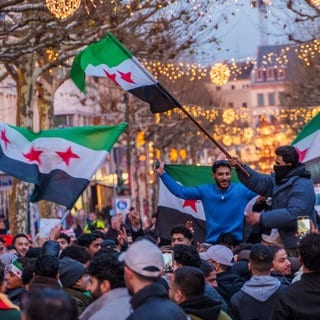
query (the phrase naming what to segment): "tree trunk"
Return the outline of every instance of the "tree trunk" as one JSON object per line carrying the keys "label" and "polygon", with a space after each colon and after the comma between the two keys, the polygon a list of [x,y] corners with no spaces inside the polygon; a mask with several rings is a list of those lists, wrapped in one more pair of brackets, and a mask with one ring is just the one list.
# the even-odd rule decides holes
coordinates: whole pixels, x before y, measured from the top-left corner
{"label": "tree trunk", "polygon": [[[35,68],[35,62],[34,55],[26,55],[25,58],[24,69],[18,68],[17,71],[17,117],[16,122],[17,126],[25,127],[33,130],[33,110],[35,86],[35,74],[34,76]],[[10,230],[13,235],[22,232],[28,232],[28,221],[29,203],[28,199],[29,193],[29,185],[23,181],[14,180],[12,191],[10,198],[10,211],[9,216],[10,226]]]}

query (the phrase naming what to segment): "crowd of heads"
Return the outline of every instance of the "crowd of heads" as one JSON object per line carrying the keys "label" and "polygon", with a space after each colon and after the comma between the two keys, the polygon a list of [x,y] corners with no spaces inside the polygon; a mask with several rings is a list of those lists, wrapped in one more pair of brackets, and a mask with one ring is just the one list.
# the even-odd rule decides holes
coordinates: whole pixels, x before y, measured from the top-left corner
{"label": "crowd of heads", "polygon": [[[0,241],[0,247],[5,247],[0,252],[0,292],[6,293],[13,303],[23,311],[25,319],[40,319],[41,314],[47,314],[47,319],[75,319],[94,302],[113,290],[125,288],[132,297],[142,288],[152,285],[161,285],[172,301],[181,308],[197,297],[212,297],[217,310],[228,313],[230,300],[253,276],[274,276],[283,284],[290,285],[298,269],[310,272],[320,272],[320,236],[316,233],[308,234],[299,241],[299,258],[291,259],[283,247],[274,245],[241,243],[230,233],[222,233],[215,244],[201,243],[193,243],[193,230],[185,225],[175,225],[170,232],[170,245],[161,246],[156,237],[147,234],[136,237],[132,243],[118,241],[118,238],[109,238],[100,230],[92,230],[88,233],[81,233],[74,242],[65,232],[59,233],[54,240],[46,240],[41,247],[33,247],[29,238],[26,234],[17,234],[12,241],[14,253],[8,252],[3,241]],[[88,295],[86,305],[81,310],[68,290],[76,290]],[[118,237],[122,238],[122,222],[118,219],[112,219],[111,228],[118,231]],[[135,224],[140,222],[134,211],[129,221]],[[227,274],[232,283],[225,284]],[[220,165],[216,164],[213,173]]]}

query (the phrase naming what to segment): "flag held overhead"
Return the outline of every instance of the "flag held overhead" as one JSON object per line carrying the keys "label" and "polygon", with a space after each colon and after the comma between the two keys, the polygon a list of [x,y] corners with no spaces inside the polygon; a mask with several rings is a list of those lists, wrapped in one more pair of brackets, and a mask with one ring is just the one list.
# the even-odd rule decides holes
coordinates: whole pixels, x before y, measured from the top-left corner
{"label": "flag held overhead", "polygon": [[86,88],[85,81],[86,75],[97,77],[109,78],[113,82],[143,101],[149,103],[151,112],[154,113],[159,113],[167,111],[177,106],[176,103],[164,88],[160,86],[158,82],[132,54],[129,50],[118,41],[110,32],[105,37],[99,41],[89,45],[74,58],[70,76],[73,81],[80,90],[84,92]]}
{"label": "flag held overhead", "polygon": [[306,164],[307,169],[311,172],[313,183],[320,183],[320,147],[320,112],[315,117],[310,120],[302,129],[297,136],[293,141],[292,144],[296,149],[299,155],[299,161]]}
{"label": "flag held overhead", "polygon": [[0,170],[21,180],[35,184],[35,188],[29,201],[34,202],[41,200],[47,200],[64,205],[70,209],[89,183],[92,176],[101,165],[116,142],[123,131],[127,128],[127,124],[123,123],[113,126],[102,126],[74,127],[40,131],[41,132],[35,133],[25,128],[10,126],[6,124],[0,123]]}

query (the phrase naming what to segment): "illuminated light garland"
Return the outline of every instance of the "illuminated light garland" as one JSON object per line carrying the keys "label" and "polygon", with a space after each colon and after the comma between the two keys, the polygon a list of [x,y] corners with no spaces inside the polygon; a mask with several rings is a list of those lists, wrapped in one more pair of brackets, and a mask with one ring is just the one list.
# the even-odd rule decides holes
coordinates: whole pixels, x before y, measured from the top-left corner
{"label": "illuminated light garland", "polygon": [[46,0],[46,5],[48,9],[53,15],[59,19],[65,19],[72,15],[77,11],[81,4],[81,0]]}
{"label": "illuminated light garland", "polygon": [[218,85],[222,85],[228,82],[229,79],[231,74],[229,67],[226,64],[218,63],[211,68],[210,73],[210,78],[212,83]]}

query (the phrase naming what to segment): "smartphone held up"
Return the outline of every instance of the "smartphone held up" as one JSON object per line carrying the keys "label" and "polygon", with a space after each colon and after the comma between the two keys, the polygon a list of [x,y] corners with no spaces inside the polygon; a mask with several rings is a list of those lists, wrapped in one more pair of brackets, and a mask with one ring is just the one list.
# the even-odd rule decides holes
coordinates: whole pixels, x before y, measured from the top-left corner
{"label": "smartphone held up", "polygon": [[305,235],[310,233],[311,231],[311,222],[310,217],[306,216],[300,216],[298,217],[297,218],[297,233],[298,239],[302,239]]}
{"label": "smartphone held up", "polygon": [[166,251],[162,253],[163,258],[164,262],[164,272],[167,273],[172,273],[173,271],[173,252],[169,251]]}
{"label": "smartphone held up", "polygon": [[160,161],[157,159],[155,159],[154,164],[154,170],[158,169],[160,166]]}

